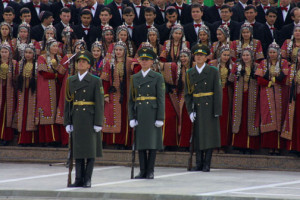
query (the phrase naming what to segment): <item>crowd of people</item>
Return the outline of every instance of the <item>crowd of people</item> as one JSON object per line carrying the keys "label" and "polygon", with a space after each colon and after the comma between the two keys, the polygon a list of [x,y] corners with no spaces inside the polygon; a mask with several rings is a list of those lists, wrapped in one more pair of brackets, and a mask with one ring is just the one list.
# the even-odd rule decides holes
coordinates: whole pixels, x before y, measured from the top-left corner
{"label": "crowd of people", "polygon": [[107,5],[91,0],[69,2],[65,0],[43,3],[39,0],[18,3],[10,0],[1,0],[0,12],[0,40],[1,44],[0,61],[0,135],[1,145],[8,145],[16,136],[19,145],[30,146],[67,145],[70,137],[63,127],[66,84],[68,77],[77,73],[77,66],[74,60],[74,55],[81,50],[90,50],[94,58],[94,64],[89,71],[102,79],[104,91],[104,122],[101,136],[104,144],[123,149],[132,146],[132,130],[129,125],[128,108],[131,75],[138,73],[141,69],[136,53],[142,47],[151,48],[158,56],[152,67],[153,70],[162,74],[166,85],[165,106],[165,117],[163,128],[163,144],[166,150],[187,149],[190,145],[193,116],[187,110],[184,98],[184,91],[192,88],[186,88],[186,72],[194,65],[190,48],[196,44],[203,44],[212,49],[207,61],[218,69],[223,90],[222,114],[220,118],[221,136],[221,145],[226,151],[226,147],[234,147],[246,152],[250,150],[269,149],[271,154],[279,154],[279,150],[284,150],[300,152],[300,108],[300,65],[298,61],[300,57],[300,8],[289,0],[281,0],[280,6],[271,6],[269,0],[262,0],[254,6],[246,0],[215,0],[213,6],[208,7],[203,4],[203,0],[196,0],[189,5],[180,0],[173,1],[159,0],[135,0],[129,1],[115,0]]}

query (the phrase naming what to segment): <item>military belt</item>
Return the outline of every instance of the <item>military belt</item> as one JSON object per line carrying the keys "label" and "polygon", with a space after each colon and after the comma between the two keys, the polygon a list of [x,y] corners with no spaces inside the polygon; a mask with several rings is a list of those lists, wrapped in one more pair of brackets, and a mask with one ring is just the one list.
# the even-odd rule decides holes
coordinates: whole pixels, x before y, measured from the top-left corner
{"label": "military belt", "polygon": [[72,104],[74,105],[82,106],[87,105],[95,105],[95,103],[94,102],[82,101],[77,101]]}
{"label": "military belt", "polygon": [[204,93],[199,93],[193,94],[193,97],[200,97],[211,96],[215,93],[211,92],[208,92]]}
{"label": "military belt", "polygon": [[146,96],[140,96],[142,97],[138,97],[135,99],[141,101],[148,100],[156,100],[156,97]]}

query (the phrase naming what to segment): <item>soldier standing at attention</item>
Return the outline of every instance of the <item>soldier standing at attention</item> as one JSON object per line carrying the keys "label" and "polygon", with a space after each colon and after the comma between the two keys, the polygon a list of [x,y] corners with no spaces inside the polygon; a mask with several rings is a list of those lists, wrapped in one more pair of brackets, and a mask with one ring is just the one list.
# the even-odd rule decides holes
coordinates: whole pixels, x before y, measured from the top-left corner
{"label": "soldier standing at attention", "polygon": [[210,66],[206,63],[208,57],[210,53],[209,47],[197,43],[192,49],[196,66],[188,70],[186,74],[185,99],[187,110],[190,116],[191,121],[194,123],[193,135],[194,149],[196,153],[196,167],[191,170],[194,171],[210,172],[210,167],[213,149],[220,147],[220,130],[219,117],[222,113],[222,89],[220,77],[218,69],[216,67]]}
{"label": "soldier standing at attention", "polygon": [[157,56],[153,50],[149,48],[143,47],[138,51],[138,60],[141,66],[142,70],[132,76],[130,83],[129,113],[130,127],[135,127],[135,144],[139,154],[140,172],[135,178],[138,179],[154,179],[154,168],[156,156],[156,151],[163,149],[162,140],[162,129],[165,112],[165,83],[162,75],[150,69],[154,62]]}
{"label": "soldier standing at attention", "polygon": [[104,107],[104,93],[101,79],[88,72],[89,68],[94,65],[94,60],[92,54],[87,50],[79,52],[75,59],[78,65],[78,74],[75,75],[68,78],[66,88],[66,97],[64,113],[64,124],[66,127],[66,132],[72,134],[73,154],[75,161],[75,182],[68,187],[91,187],[91,178],[93,170],[95,158],[102,156],[102,141],[100,134],[103,125]]}

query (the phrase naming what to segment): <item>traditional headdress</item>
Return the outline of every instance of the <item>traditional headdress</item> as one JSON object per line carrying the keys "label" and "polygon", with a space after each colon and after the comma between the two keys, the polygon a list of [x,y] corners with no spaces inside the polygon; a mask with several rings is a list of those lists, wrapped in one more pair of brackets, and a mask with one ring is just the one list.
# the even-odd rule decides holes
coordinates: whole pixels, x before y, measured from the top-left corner
{"label": "traditional headdress", "polygon": [[253,35],[253,26],[249,23],[248,22],[244,23],[241,27],[240,34],[242,34],[242,32],[244,29],[248,29],[251,33],[251,38]]}
{"label": "traditional headdress", "polygon": [[149,37],[149,33],[152,32],[156,33],[157,37],[157,40],[160,41],[160,36],[158,31],[156,27],[152,26],[149,28],[148,27],[147,37],[147,41]]}
{"label": "traditional headdress", "polygon": [[[12,38],[12,28],[10,24],[6,22],[2,22],[0,25],[0,30],[2,27],[3,26],[8,26],[10,33],[10,38]],[[1,38],[0,37],[0,39],[1,39]]]}
{"label": "traditional headdress", "polygon": [[45,28],[44,32],[44,36],[45,36],[47,31],[52,30],[54,33],[54,37],[56,37],[56,28],[51,24]]}
{"label": "traditional headdress", "polygon": [[183,26],[179,23],[175,25],[174,25],[171,30],[170,36],[170,40],[172,38],[172,34],[177,30],[180,30],[182,33],[183,34],[182,41],[185,41],[184,30]]}
{"label": "traditional headdress", "polygon": [[[126,25],[121,25],[117,28],[116,35],[116,40],[119,41],[120,40],[118,35],[120,35],[118,34],[122,31],[126,31],[128,37],[129,35],[129,33]],[[128,38],[129,40],[129,37]]]}
{"label": "traditional headdress", "polygon": [[84,47],[84,49],[87,49],[87,47],[86,43],[83,38],[78,40],[77,40],[74,45],[74,52],[76,48],[78,45],[82,45],[80,46]]}
{"label": "traditional headdress", "polygon": [[112,32],[110,33],[114,34],[114,31],[112,26],[106,25],[105,25],[102,30],[102,37],[104,38],[106,32]]}
{"label": "traditional headdress", "polygon": [[92,44],[91,49],[91,50],[96,47],[100,49],[102,53],[103,50],[103,48],[102,44],[98,41],[98,37],[95,42]]}
{"label": "traditional headdress", "polygon": [[202,24],[198,31],[198,42],[196,43],[200,43],[201,42],[199,36],[199,35],[201,31],[205,32],[208,36],[208,40],[209,44],[207,45],[211,46],[211,33],[209,27],[204,24]]}

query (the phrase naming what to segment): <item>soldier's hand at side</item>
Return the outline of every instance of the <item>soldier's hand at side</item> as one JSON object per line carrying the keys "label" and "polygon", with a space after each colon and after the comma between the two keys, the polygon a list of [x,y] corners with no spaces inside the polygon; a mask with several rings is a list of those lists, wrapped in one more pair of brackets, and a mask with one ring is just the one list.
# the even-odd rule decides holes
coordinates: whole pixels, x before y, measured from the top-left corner
{"label": "soldier's hand at side", "polygon": [[132,120],[130,120],[130,127],[133,128],[138,125],[138,121],[134,119]]}
{"label": "soldier's hand at side", "polygon": [[65,128],[66,131],[69,135],[73,130],[73,125],[67,125]]}
{"label": "soldier's hand at side", "polygon": [[106,97],[104,98],[105,102],[109,103],[109,97]]}
{"label": "soldier's hand at side", "polygon": [[155,122],[155,126],[158,127],[158,128],[163,126],[164,122],[159,120],[156,120]]}
{"label": "soldier's hand at side", "polygon": [[196,113],[194,112],[193,111],[190,115],[190,119],[192,123],[195,121],[196,117]]}
{"label": "soldier's hand at side", "polygon": [[101,126],[95,126],[94,124],[94,128],[95,132],[99,132],[103,129],[102,128]]}

